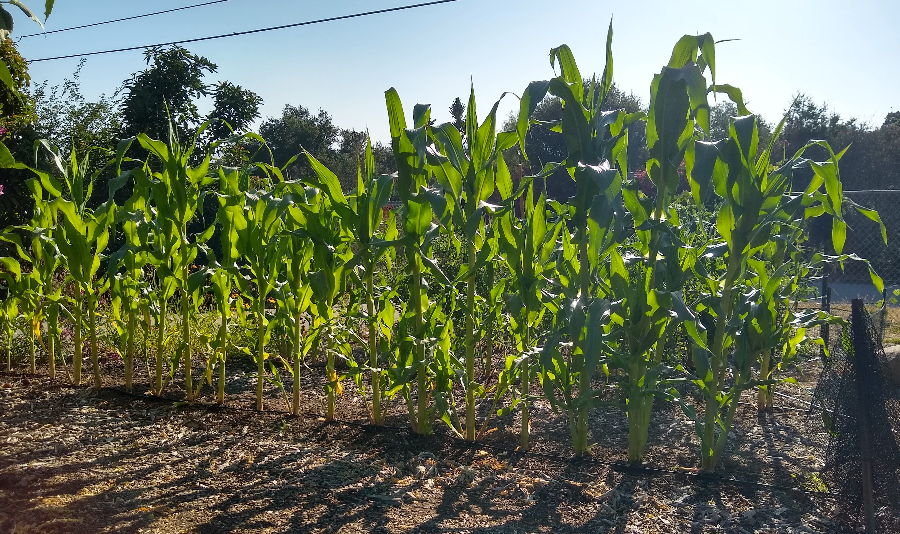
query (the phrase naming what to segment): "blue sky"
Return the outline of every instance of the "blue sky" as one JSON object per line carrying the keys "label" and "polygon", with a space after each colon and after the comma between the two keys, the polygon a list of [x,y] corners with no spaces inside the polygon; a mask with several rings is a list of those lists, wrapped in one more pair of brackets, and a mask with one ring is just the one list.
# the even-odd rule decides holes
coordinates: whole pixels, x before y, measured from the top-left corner
{"label": "blue sky", "polygon": [[[433,116],[440,121],[450,118],[447,109],[455,96],[468,96],[470,78],[474,81],[479,109],[486,112],[505,90],[518,93],[532,80],[552,77],[548,49],[566,42],[573,50],[583,74],[602,71],[605,34],[611,16],[614,20],[615,79],[622,88],[648,100],[650,80],[666,61],[680,35],[710,32],[717,39],[741,39],[717,46],[718,79],[742,88],[749,107],[771,121],[778,120],[796,91],[805,92],[841,113],[879,125],[889,111],[900,109],[900,70],[896,69],[900,50],[900,2],[871,1],[694,1],[460,0],[455,3],[363,18],[188,45],[189,49],[212,60],[220,68],[207,81],[229,80],[256,92],[264,98],[263,117],[277,116],[286,103],[327,110],[339,127],[368,128],[377,141],[389,138],[383,94],[388,87],[396,86],[407,108],[418,102],[433,104]],[[238,31],[415,3],[411,0],[230,0],[221,4],[101,27],[20,40],[20,51],[28,59],[146,44]],[[46,28],[50,30],[198,3],[202,0],[157,0],[149,3],[130,0],[58,0]],[[90,98],[112,91],[144,65],[141,51],[90,57],[82,73],[83,91]],[[32,79],[56,84],[72,74],[78,62],[77,58],[32,64]],[[15,37],[41,30],[37,25],[16,14]],[[500,108],[504,115],[518,105],[509,97]],[[34,8],[42,7],[40,0],[25,0]]]}

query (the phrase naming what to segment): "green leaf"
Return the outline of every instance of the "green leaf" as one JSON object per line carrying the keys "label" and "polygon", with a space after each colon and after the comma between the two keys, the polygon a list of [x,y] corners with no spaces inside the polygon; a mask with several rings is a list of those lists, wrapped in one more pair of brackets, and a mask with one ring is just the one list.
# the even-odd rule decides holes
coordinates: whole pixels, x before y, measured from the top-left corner
{"label": "green leaf", "polygon": [[20,9],[25,15],[29,17],[41,26],[42,30],[44,27],[43,22],[23,3],[19,0],[8,0],[11,5],[14,5]]}
{"label": "green leaf", "polygon": [[56,0],[46,0],[45,3],[45,22],[47,18],[48,19],[51,14],[54,7],[55,1]]}
{"label": "green leaf", "polygon": [[877,211],[869,209],[864,208],[859,206],[855,206],[858,212],[873,221],[879,224],[883,241],[887,245],[888,241],[887,232],[886,228],[881,219]]}
{"label": "green leaf", "polygon": [[4,61],[0,61],[0,78],[10,91],[15,91],[15,85],[8,67]]}

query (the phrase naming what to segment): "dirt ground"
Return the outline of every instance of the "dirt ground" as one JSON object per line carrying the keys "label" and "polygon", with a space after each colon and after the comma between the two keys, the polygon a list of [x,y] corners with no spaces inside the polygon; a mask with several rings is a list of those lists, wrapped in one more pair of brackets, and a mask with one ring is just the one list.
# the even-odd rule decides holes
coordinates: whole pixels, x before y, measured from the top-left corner
{"label": "dirt ground", "polygon": [[[138,384],[133,395],[119,390],[121,371],[110,363],[104,389],[76,388],[22,373],[0,373],[0,534],[59,532],[219,533],[224,532],[381,533],[664,533],[677,532],[832,533],[857,531],[859,524],[839,512],[839,499],[827,494],[817,474],[822,467],[822,436],[810,436],[803,402],[779,396],[773,413],[758,413],[746,392],[720,472],[724,477],[712,478],[693,475],[699,445],[691,424],[675,404],[659,402],[653,415],[646,467],[629,469],[624,463],[627,443],[627,421],[620,409],[596,408],[591,421],[591,458],[573,460],[565,416],[538,402],[533,409],[532,447],[527,453],[511,450],[517,443],[517,415],[495,419],[484,443],[469,445],[449,436],[437,421],[434,436],[420,437],[408,431],[398,403],[384,430],[366,426],[365,405],[357,394],[347,390],[337,406],[341,423],[324,422],[320,378],[305,379],[306,417],[286,416],[278,391],[270,391],[265,414],[255,413],[252,367],[231,369],[226,407],[212,406],[212,390],[206,385],[201,402],[191,405],[175,402],[179,394],[173,387],[171,399],[150,398]],[[801,387],[784,385],[780,391],[809,402],[818,363],[812,360],[801,365],[796,374]]]}

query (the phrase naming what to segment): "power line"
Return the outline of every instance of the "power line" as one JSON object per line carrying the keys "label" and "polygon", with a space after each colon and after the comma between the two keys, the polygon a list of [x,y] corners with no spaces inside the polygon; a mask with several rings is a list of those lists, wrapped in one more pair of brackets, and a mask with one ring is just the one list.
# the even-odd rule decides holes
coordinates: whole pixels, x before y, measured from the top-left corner
{"label": "power line", "polygon": [[150,13],[132,16],[106,21],[99,22],[77,26],[49,31],[29,34],[18,37],[19,40],[31,37],[40,36],[93,27],[132,20],[154,16],[190,9],[212,5],[229,1],[230,0],[213,0],[197,4]]}
{"label": "power line", "polygon": [[175,41],[150,45],[135,46],[109,50],[82,53],[28,60],[31,63],[90,56],[146,49],[150,48],[171,46],[253,34],[336,21],[413,9],[455,2],[460,0],[434,0],[432,1],[409,5],[338,16],[290,24],[257,29]]}

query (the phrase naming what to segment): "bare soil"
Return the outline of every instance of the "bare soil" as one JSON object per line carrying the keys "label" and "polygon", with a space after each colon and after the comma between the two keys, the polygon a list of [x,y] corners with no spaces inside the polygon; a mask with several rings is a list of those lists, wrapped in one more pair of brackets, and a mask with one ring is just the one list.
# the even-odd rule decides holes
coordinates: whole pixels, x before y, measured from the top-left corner
{"label": "bare soil", "polygon": [[[324,422],[321,381],[311,370],[304,380],[304,417],[287,416],[278,390],[268,390],[267,412],[255,412],[252,367],[245,363],[230,370],[227,405],[214,407],[212,388],[205,386],[201,403],[183,404],[174,385],[167,399],[149,397],[140,383],[130,395],[121,390],[121,366],[106,364],[104,390],[69,386],[25,373],[0,373],[0,533],[74,532],[210,533],[227,532],[379,533],[637,533],[704,532],[765,533],[854,532],[859,526],[856,520],[839,514],[838,499],[828,494],[817,475],[822,466],[822,436],[810,436],[804,403],[779,396],[773,412],[758,413],[748,391],[741,405],[719,477],[696,476],[698,438],[677,404],[656,403],[645,466],[626,466],[627,421],[620,409],[596,408],[591,419],[592,449],[588,459],[572,459],[567,419],[540,402],[533,408],[532,449],[516,452],[518,415],[494,419],[483,443],[469,445],[454,438],[436,421],[433,436],[421,437],[407,431],[402,406],[394,404],[386,429],[367,426],[365,402],[347,386],[337,409],[342,422]],[[801,387],[783,386],[781,391],[808,403],[819,363],[812,360],[801,365],[795,373]]]}

